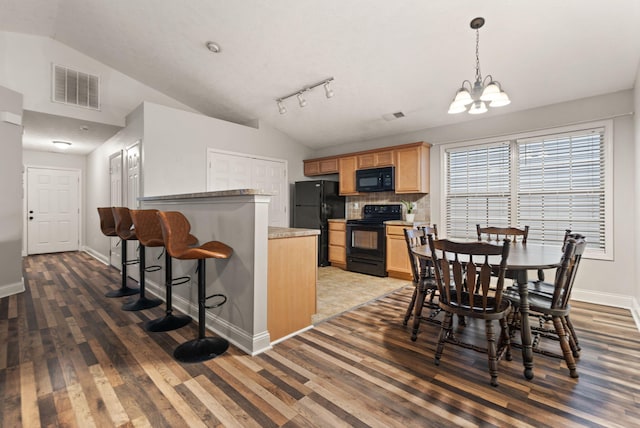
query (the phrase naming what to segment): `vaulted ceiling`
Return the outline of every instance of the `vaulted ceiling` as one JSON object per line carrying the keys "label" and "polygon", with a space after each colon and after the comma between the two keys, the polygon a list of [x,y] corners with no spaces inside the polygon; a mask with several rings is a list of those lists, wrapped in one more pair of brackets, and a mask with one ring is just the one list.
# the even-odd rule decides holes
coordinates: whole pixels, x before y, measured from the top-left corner
{"label": "vaulted ceiling", "polygon": [[[513,103],[486,113],[485,117],[632,88],[640,59],[640,3],[636,0],[482,0],[427,1],[423,0],[190,0],[0,0],[0,30],[49,36],[208,115],[239,123],[258,121],[278,129],[312,149],[477,119],[469,114],[447,115],[448,105],[463,80],[473,80],[475,71],[475,33],[468,24],[477,15],[487,20],[480,30],[480,63],[483,76],[489,74],[500,81]],[[284,102],[288,112],[280,115],[275,100],[332,76],[335,96],[327,100],[322,87],[306,93],[307,107],[300,108],[295,97]],[[216,55],[205,48],[206,41],[214,41],[222,48]],[[404,112],[404,118],[389,120],[391,113]]]}

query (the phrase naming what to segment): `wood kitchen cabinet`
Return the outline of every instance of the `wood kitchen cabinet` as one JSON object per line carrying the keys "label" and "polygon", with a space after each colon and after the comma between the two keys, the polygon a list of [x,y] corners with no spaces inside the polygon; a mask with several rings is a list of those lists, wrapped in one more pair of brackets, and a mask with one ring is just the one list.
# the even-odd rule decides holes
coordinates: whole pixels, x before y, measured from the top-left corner
{"label": "wood kitchen cabinet", "polygon": [[268,240],[267,317],[267,326],[271,341],[279,339],[308,327],[312,324],[312,317],[316,312],[317,248],[317,235],[311,236],[299,236]]}
{"label": "wood kitchen cabinet", "polygon": [[396,167],[395,174],[395,191],[397,194],[408,193],[429,193],[429,180],[430,144],[420,144],[395,150],[395,163]]}
{"label": "wood kitchen cabinet", "polygon": [[333,158],[328,158],[309,160],[304,160],[304,176],[314,176],[321,175],[334,174],[339,172],[338,163],[338,157],[331,157]]}
{"label": "wood kitchen cabinet", "polygon": [[388,276],[403,279],[412,280],[412,274],[406,241],[404,235],[404,228],[409,226],[386,226],[386,267]]}
{"label": "wood kitchen cabinet", "polygon": [[346,221],[335,221],[329,220],[328,224],[329,234],[329,240],[328,257],[331,265],[342,269],[346,269]]}
{"label": "wood kitchen cabinet", "polygon": [[357,156],[357,169],[364,169],[377,167],[390,166],[394,165],[394,150],[381,150],[372,152],[361,154]]}
{"label": "wood kitchen cabinet", "polygon": [[357,195],[356,186],[356,181],[355,172],[357,168],[357,156],[348,156],[339,158],[339,195]]}

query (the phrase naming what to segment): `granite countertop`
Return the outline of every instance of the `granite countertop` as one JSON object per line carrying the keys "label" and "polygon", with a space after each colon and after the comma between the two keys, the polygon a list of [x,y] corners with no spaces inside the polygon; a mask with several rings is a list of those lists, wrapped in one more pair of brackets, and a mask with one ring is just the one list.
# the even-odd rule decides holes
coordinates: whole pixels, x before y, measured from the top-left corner
{"label": "granite countertop", "polygon": [[140,197],[137,199],[140,201],[150,201],[169,200],[188,199],[209,198],[214,197],[237,196],[260,195],[265,195],[270,196],[273,194],[260,189],[235,189],[231,190],[214,191],[190,193],[171,195]]}
{"label": "granite countertop", "polygon": [[296,237],[307,236],[319,235],[321,230],[317,229],[292,228],[280,227],[276,227],[268,226],[268,239],[276,239]]}
{"label": "granite countertop", "polygon": [[347,219],[343,218],[339,218],[341,219],[328,219],[329,222],[345,222],[346,224]]}

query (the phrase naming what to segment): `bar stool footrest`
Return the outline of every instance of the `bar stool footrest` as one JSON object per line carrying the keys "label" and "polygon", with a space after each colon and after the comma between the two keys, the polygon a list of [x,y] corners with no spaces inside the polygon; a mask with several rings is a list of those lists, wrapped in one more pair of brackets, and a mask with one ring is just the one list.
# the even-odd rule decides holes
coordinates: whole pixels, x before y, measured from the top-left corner
{"label": "bar stool footrest", "polygon": [[217,337],[206,337],[202,338],[191,340],[180,345],[175,349],[173,355],[176,360],[185,363],[196,363],[212,359],[226,352],[229,346],[229,342],[225,339]]}
{"label": "bar stool footrest", "polygon": [[145,331],[152,332],[163,332],[175,330],[184,326],[185,326],[191,322],[191,317],[184,315],[179,315],[167,314],[166,316],[153,320],[147,321],[143,327]]}
{"label": "bar stool footrest", "polygon": [[163,268],[159,265],[152,265],[145,268],[145,272],[155,272],[160,270]]}
{"label": "bar stool footrest", "polygon": [[127,311],[137,311],[152,308],[160,305],[163,302],[159,299],[155,299],[142,297],[134,301],[126,303],[122,305],[121,309]]}
{"label": "bar stool footrest", "polygon": [[214,298],[223,298],[221,299],[223,300],[218,303],[211,305],[205,305],[205,308],[209,309],[213,309],[221,306],[226,303],[227,299],[227,297],[223,294],[216,293],[206,297],[204,301]]}
{"label": "bar stool footrest", "polygon": [[128,260],[123,263],[126,265],[130,265],[139,264],[139,259],[131,259],[133,260]]}
{"label": "bar stool footrest", "polygon": [[172,278],[171,281],[170,286],[174,286],[181,285],[187,283],[191,281],[191,277],[189,276],[181,276],[183,277]]}

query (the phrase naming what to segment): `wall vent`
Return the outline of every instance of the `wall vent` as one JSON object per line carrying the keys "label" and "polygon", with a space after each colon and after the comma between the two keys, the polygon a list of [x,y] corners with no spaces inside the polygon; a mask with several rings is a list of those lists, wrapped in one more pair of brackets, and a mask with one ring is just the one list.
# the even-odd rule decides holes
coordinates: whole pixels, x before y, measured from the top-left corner
{"label": "wall vent", "polygon": [[58,65],[53,64],[52,71],[52,101],[96,110],[100,110],[100,81],[99,76],[93,75]]}

